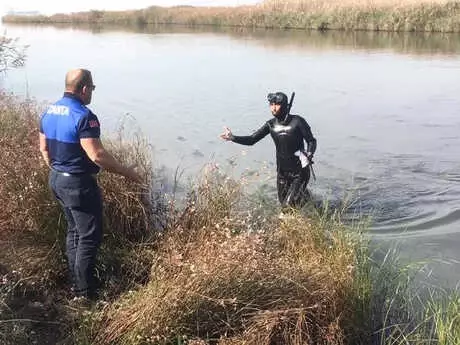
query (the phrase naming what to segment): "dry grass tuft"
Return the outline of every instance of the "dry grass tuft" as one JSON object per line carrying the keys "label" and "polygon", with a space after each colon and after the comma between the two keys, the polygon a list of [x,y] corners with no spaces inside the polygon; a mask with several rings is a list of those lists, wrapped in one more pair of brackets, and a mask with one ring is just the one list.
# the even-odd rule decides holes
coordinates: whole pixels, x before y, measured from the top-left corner
{"label": "dry grass tuft", "polygon": [[185,210],[166,232],[157,253],[157,259],[153,265],[149,285],[133,294],[129,294],[117,304],[107,309],[99,329],[94,335],[94,342],[98,344],[138,344],[151,343],[168,344],[181,339],[192,339],[206,343],[237,344],[343,344],[345,335],[341,326],[347,307],[345,296],[352,281],[354,258],[352,249],[345,250],[352,240],[339,231],[327,234],[324,228],[316,227],[307,219],[299,214],[286,221],[271,220],[271,227],[257,233],[244,231],[241,223],[235,228],[233,219],[238,219],[242,211],[238,206],[238,184],[214,171],[194,187]]}
{"label": "dry grass tuft", "polygon": [[37,148],[38,142],[37,114],[38,108],[35,103],[27,102],[20,102],[12,96],[0,91],[0,144],[2,148],[0,155],[0,177],[2,181],[0,188],[0,232],[11,231],[17,232],[36,231],[45,228],[49,217],[54,212],[47,186],[47,169],[41,159]]}

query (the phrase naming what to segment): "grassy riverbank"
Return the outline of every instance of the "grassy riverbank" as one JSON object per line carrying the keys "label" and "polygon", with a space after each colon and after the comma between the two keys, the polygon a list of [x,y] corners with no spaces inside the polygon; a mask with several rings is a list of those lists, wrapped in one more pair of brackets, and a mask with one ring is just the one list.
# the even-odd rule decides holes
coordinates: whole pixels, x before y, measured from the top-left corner
{"label": "grassy riverbank", "polygon": [[[378,261],[373,261],[363,223],[350,227],[342,224],[339,210],[312,209],[284,220],[276,218],[277,210],[260,199],[245,194],[242,183],[226,176],[215,166],[210,166],[188,188],[184,200],[174,200],[155,196],[155,182],[140,187],[130,184],[123,179],[104,173],[99,177],[105,200],[105,239],[98,266],[98,276],[102,283],[103,301],[86,314],[70,309],[63,249],[64,220],[46,185],[47,169],[40,160],[37,145],[37,115],[40,105],[19,100],[0,92],[0,177],[0,196],[0,344],[58,343],[63,344],[238,344],[351,344],[460,344],[460,297],[450,293],[432,292],[432,297],[425,299],[410,284],[416,272],[399,265],[391,253]],[[148,146],[139,136],[128,142],[121,136],[108,144],[122,161],[138,163],[147,181],[155,181]]]}
{"label": "grassy riverbank", "polygon": [[267,0],[260,5],[231,8],[219,7],[201,7],[181,6],[169,8],[152,7],[141,10],[118,12],[95,11],[75,13],[69,15],[59,14],[51,16],[3,16],[3,21],[8,23],[69,23],[118,24],[132,25],[165,24],[232,26],[257,28],[339,30],[405,31],[430,32],[460,32],[460,2],[456,0],[452,1],[438,0],[378,0],[374,1],[362,0],[320,0],[316,1],[304,0]]}

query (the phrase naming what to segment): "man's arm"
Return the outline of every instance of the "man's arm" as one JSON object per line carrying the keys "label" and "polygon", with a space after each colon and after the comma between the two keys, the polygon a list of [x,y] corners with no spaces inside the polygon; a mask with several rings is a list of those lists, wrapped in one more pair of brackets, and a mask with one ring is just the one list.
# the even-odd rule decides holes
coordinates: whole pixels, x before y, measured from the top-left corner
{"label": "man's arm", "polygon": [[43,133],[39,133],[39,148],[43,158],[48,167],[49,165],[50,167],[50,161],[48,149],[45,135]]}
{"label": "man's arm", "polygon": [[246,145],[250,146],[253,145],[269,134],[270,129],[268,123],[265,123],[262,127],[249,136],[236,136],[232,134],[230,130],[226,128],[224,133],[220,136],[225,140],[232,141],[239,144]]}
{"label": "man's arm", "polygon": [[130,167],[126,167],[120,163],[104,148],[102,143],[99,138],[81,138],[80,142],[83,149],[87,155],[92,161],[103,169],[126,177],[140,183],[142,182],[142,178],[138,175],[134,169]]}

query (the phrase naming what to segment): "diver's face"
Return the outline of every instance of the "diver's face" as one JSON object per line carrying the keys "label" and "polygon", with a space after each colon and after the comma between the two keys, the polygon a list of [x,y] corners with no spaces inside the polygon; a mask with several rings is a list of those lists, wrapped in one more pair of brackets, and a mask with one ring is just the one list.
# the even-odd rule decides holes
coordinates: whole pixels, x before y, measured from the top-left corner
{"label": "diver's face", "polygon": [[270,109],[272,113],[272,115],[276,117],[280,115],[281,113],[281,104],[274,103],[270,103]]}

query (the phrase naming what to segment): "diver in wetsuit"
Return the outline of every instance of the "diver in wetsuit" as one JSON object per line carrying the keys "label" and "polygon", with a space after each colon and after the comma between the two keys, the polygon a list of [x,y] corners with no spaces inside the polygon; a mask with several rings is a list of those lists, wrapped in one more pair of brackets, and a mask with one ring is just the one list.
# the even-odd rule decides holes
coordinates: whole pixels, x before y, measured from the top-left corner
{"label": "diver in wetsuit", "polygon": [[[301,116],[289,114],[290,108],[288,101],[288,97],[283,92],[269,93],[267,98],[270,105],[270,109],[274,117],[268,121],[259,129],[249,136],[235,136],[227,126],[221,136],[222,139],[244,145],[253,145],[269,134],[273,137],[276,148],[277,176],[277,187],[279,200],[283,208],[301,208],[308,199],[309,194],[307,187],[310,177],[310,173],[309,164],[312,164],[312,159],[316,149],[317,143],[307,122]],[[308,164],[303,166],[300,155],[304,155],[307,160]],[[305,150],[304,140],[308,144]]]}

